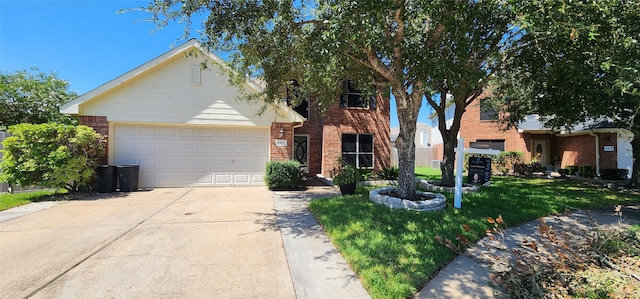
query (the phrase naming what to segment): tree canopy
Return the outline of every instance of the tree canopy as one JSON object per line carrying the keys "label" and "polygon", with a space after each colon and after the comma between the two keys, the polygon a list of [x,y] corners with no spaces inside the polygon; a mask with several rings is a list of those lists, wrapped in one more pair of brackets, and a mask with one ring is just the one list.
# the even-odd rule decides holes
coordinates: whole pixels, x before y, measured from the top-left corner
{"label": "tree canopy", "polygon": [[72,124],[76,120],[59,112],[59,106],[75,98],[77,94],[68,90],[69,82],[57,78],[55,74],[38,72],[37,68],[29,70],[21,70],[11,73],[0,73],[0,129],[5,129],[12,125],[23,123],[30,123],[35,124],[53,122]]}
{"label": "tree canopy", "polygon": [[[299,101],[312,95],[318,99],[320,112],[330,102],[335,101],[341,90],[341,82],[349,78],[359,89],[373,93],[390,88],[395,98],[400,127],[400,132],[396,144],[399,154],[399,192],[401,196],[413,197],[415,193],[415,150],[414,139],[418,114],[425,98],[441,119],[439,127],[444,137],[445,149],[443,168],[443,184],[454,185],[453,171],[454,149],[462,115],[466,107],[481,94],[487,83],[496,54],[509,38],[509,26],[514,16],[505,0],[429,1],[410,0],[348,1],[283,1],[273,0],[251,1],[213,0],[206,1],[186,0],[157,0],[142,9],[150,13],[150,20],[163,27],[175,20],[186,25],[186,32],[190,32],[194,20],[202,20],[201,39],[209,49],[231,51],[231,64],[238,72],[234,82],[243,82],[247,78],[258,78],[267,83],[266,88],[259,96],[269,104],[285,97],[284,90],[295,89]],[[448,93],[452,95],[457,107],[452,126],[446,126],[444,112]]]}
{"label": "tree canopy", "polygon": [[[547,126],[555,128],[563,127],[570,128],[578,123],[606,118],[616,122],[619,128],[627,129],[634,133],[633,148],[634,160],[640,162],[640,123],[638,117],[640,110],[640,45],[638,41],[640,29],[640,2],[623,0],[569,1],[535,0],[513,5],[518,18],[514,22],[521,38],[513,42],[503,54],[500,67],[493,78],[494,90],[494,106],[503,110],[501,121],[510,126],[517,125],[526,115],[535,114],[542,116]],[[631,185],[640,186],[637,163],[635,162]]]}

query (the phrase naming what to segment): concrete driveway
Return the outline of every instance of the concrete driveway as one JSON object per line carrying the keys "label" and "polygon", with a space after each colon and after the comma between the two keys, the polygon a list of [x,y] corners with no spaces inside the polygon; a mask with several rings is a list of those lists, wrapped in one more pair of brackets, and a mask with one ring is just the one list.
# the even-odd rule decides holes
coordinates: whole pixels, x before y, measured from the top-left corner
{"label": "concrete driveway", "polygon": [[213,298],[296,298],[270,191],[265,187],[166,189],[112,195],[94,199],[64,202],[40,212],[0,222],[0,298],[32,297],[37,298]]}

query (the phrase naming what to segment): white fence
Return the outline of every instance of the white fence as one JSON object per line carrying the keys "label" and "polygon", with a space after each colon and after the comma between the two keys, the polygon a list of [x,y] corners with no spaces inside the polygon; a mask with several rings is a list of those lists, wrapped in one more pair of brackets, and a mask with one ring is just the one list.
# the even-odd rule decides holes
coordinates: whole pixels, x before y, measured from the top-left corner
{"label": "white fence", "polygon": [[[434,167],[432,162],[435,160],[440,160],[435,157],[436,153],[436,148],[415,148],[415,166],[427,166]],[[392,147],[391,154],[391,166],[398,166],[398,151],[396,147]],[[439,165],[435,166],[439,168]]]}

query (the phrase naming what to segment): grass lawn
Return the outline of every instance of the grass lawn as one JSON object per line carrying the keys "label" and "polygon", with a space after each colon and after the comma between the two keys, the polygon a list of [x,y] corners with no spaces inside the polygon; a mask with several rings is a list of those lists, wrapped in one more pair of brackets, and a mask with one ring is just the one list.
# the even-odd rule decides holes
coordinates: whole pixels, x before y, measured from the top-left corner
{"label": "grass lawn", "polygon": [[[640,201],[640,196],[587,186],[574,181],[543,179],[527,179],[511,177],[493,177],[491,187],[483,187],[479,193],[463,195],[462,209],[453,209],[453,194],[447,194],[448,208],[438,212],[423,213],[400,210],[393,210],[369,201],[366,188],[360,188],[358,195],[336,197],[318,200],[311,203],[310,210],[324,228],[338,249],[357,274],[373,298],[404,298],[417,292],[440,269],[455,258],[456,254],[437,242],[436,235],[453,240],[461,234],[473,241],[478,240],[488,228],[486,217],[495,217],[502,215],[507,226],[515,226],[550,214],[559,213],[572,208],[585,208],[628,203]],[[418,176],[439,179],[439,170],[420,168],[416,170]],[[469,225],[473,232],[465,232],[463,224]]]}
{"label": "grass lawn", "polygon": [[36,191],[28,191],[17,193],[7,194],[0,194],[0,211],[23,205],[33,202],[41,201],[50,199],[54,195],[66,193],[65,191],[61,190],[40,190]]}

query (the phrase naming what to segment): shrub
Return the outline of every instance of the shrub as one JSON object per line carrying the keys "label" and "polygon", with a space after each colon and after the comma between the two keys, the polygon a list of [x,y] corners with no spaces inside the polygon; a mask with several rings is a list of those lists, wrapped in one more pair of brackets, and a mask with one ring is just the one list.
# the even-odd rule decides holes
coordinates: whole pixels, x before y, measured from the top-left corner
{"label": "shrub", "polygon": [[595,177],[595,173],[594,168],[593,166],[580,166],[580,172],[581,176],[587,178],[591,178]]}
{"label": "shrub", "polygon": [[601,178],[607,180],[621,180],[626,178],[628,174],[628,169],[618,169],[612,168],[614,169],[601,169],[600,172]]}
{"label": "shrub", "polygon": [[382,167],[382,168],[378,173],[378,175],[380,179],[389,180],[397,180],[398,178],[399,172],[399,168],[396,166],[393,166],[389,167]]}
{"label": "shrub", "polygon": [[95,170],[101,158],[104,154],[103,137],[88,126],[76,126],[53,123],[37,124],[25,124],[12,125],[8,130],[12,135],[3,141],[4,148],[3,152],[4,156],[0,164],[2,171],[0,181],[27,186],[32,185],[53,188],[63,188],[73,192],[82,189],[90,189],[91,184],[95,178]]}
{"label": "shrub", "polygon": [[333,185],[344,185],[352,183],[356,183],[362,180],[362,176],[358,169],[352,165],[349,164],[342,166],[338,173],[332,178]]}
{"label": "shrub", "polygon": [[578,173],[579,171],[579,167],[577,166],[566,166],[566,170],[568,175],[575,175],[577,171]]}
{"label": "shrub", "polygon": [[304,188],[304,183],[305,179],[303,173],[302,165],[298,161],[292,160],[287,161],[269,161],[266,165],[265,181],[270,190],[299,190]]}

